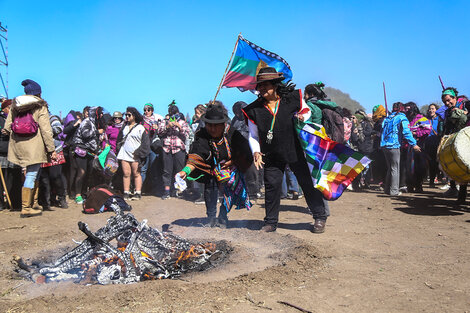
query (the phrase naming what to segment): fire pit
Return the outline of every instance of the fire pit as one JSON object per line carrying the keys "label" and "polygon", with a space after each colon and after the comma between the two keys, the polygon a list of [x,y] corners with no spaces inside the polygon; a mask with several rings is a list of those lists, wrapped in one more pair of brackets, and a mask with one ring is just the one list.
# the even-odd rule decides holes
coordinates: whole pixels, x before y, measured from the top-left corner
{"label": "fire pit", "polygon": [[[147,225],[147,219],[140,222],[130,213],[124,213],[125,208],[121,208],[115,200],[110,206],[116,214],[107,220],[107,224],[94,233],[89,228],[86,223],[78,222],[79,229],[88,236],[76,247],[61,257],[52,264],[39,264],[29,265],[24,262],[21,257],[15,256],[14,260],[19,273],[38,283],[69,280],[79,283],[90,284],[127,284],[146,280],[172,278],[187,272],[208,269],[223,259],[226,252],[226,244],[222,242],[217,243],[194,243],[168,232],[162,232]],[[221,245],[225,249],[218,249]]]}

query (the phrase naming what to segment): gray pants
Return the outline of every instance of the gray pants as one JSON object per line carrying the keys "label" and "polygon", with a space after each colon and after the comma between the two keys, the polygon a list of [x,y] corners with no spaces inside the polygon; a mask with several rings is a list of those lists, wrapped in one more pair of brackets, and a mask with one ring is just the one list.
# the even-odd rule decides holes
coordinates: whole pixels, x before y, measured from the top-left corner
{"label": "gray pants", "polygon": [[387,194],[394,195],[398,195],[399,191],[400,167],[400,149],[388,149],[384,148],[383,151],[387,165],[387,171],[386,178],[384,186],[385,192]]}

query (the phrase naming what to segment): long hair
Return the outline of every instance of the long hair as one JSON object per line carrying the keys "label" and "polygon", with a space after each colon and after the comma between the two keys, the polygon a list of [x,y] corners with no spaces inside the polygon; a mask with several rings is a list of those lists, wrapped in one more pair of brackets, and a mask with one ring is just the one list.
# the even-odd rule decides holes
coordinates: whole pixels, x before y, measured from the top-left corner
{"label": "long hair", "polygon": [[317,82],[319,83],[311,84],[307,85],[304,89],[304,92],[308,94],[310,97],[314,97],[319,100],[323,100],[327,98],[327,96],[323,89],[325,85],[321,82]]}
{"label": "long hair", "polygon": [[143,121],[143,117],[138,110],[134,107],[127,107],[126,111],[130,113],[134,116],[135,120],[136,123],[139,124]]}
{"label": "long hair", "polygon": [[407,119],[408,118],[410,122],[411,121],[416,117],[416,115],[420,113],[419,109],[416,103],[412,102],[407,102],[405,105],[405,107],[408,107],[409,105],[410,109],[406,112]]}

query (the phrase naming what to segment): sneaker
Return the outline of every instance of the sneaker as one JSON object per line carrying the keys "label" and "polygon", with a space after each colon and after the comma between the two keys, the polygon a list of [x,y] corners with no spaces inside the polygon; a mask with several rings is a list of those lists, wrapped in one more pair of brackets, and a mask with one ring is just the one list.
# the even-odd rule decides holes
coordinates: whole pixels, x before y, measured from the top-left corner
{"label": "sneaker", "polygon": [[457,197],[458,195],[458,190],[455,188],[449,188],[445,193],[444,191],[443,196],[446,197]]}
{"label": "sneaker", "polygon": [[450,187],[450,185],[446,184],[438,189],[443,190],[448,190]]}
{"label": "sneaker", "polygon": [[165,194],[160,198],[163,200],[171,199],[170,198],[170,194],[168,193],[169,194]]}
{"label": "sneaker", "polygon": [[197,205],[204,205],[205,203],[204,196],[203,198],[202,196],[193,202]]}
{"label": "sneaker", "polygon": [[400,186],[399,191],[403,193],[407,193],[408,192],[408,188],[406,187],[401,187]]}
{"label": "sneaker", "polygon": [[126,201],[130,201],[131,199],[130,194],[128,193],[124,193],[124,195],[123,199]]}
{"label": "sneaker", "polygon": [[141,200],[142,196],[141,193],[136,193],[132,196],[131,200]]}
{"label": "sneaker", "polygon": [[77,196],[75,199],[76,204],[82,204],[83,203],[83,199],[82,196]]}

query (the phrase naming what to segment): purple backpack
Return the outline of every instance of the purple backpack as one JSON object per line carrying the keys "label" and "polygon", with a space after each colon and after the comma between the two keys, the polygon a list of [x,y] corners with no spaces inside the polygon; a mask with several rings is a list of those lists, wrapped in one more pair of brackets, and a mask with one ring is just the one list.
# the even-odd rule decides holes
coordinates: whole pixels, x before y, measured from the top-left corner
{"label": "purple backpack", "polygon": [[19,113],[13,120],[11,128],[13,132],[19,136],[31,136],[36,134],[38,130],[38,124],[34,119],[31,112],[29,111],[25,113]]}

